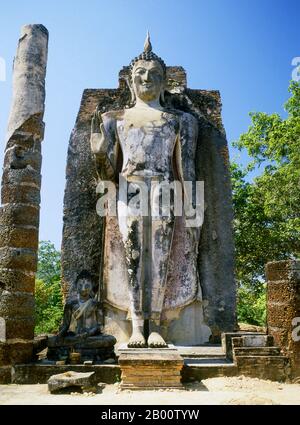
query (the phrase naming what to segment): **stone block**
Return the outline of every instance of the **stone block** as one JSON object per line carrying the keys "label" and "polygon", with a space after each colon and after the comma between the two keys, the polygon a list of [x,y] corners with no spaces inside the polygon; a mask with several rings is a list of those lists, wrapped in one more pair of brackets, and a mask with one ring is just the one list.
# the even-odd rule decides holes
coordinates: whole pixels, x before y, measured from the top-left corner
{"label": "stone block", "polygon": [[78,387],[84,391],[96,391],[96,384],[94,378],[95,372],[89,372],[83,373],[79,372],[69,371],[64,373],[56,375],[51,376],[48,381],[48,388],[51,393],[54,393],[65,388],[70,387]]}
{"label": "stone block", "polygon": [[6,325],[6,339],[12,339],[17,338],[26,339],[30,339],[30,340],[34,338],[34,329],[35,323],[34,314],[31,315],[33,316],[25,318],[27,317],[19,319],[14,318],[14,316],[5,319]]}
{"label": "stone block", "polygon": [[2,247],[0,250],[0,262],[1,268],[17,269],[27,271],[35,272],[37,268],[37,252],[34,250],[23,248],[14,248]]}
{"label": "stone block", "polygon": [[6,341],[0,341],[0,365],[9,365],[10,363],[8,354],[7,345],[5,342]]}
{"label": "stone block", "polygon": [[4,225],[9,226],[33,226],[38,228],[39,224],[39,208],[40,207],[36,206],[17,204],[4,205],[6,206],[1,207],[0,212],[0,222],[4,227]]}
{"label": "stone block", "polygon": [[[22,146],[17,140],[12,150],[7,150],[5,156],[4,163],[3,184],[14,183],[33,183],[40,187],[41,181],[41,177],[40,173],[42,156],[39,151],[40,149],[40,142],[34,144],[36,148],[38,145],[38,150],[26,147],[24,142],[23,146]],[[21,148],[22,152],[20,157],[16,157],[15,152],[15,148]],[[14,138],[15,140],[16,135],[15,133]]]}
{"label": "stone block", "polygon": [[297,316],[293,303],[284,303],[280,301],[275,302],[267,302],[267,318],[268,326],[278,326],[282,327],[283,326],[290,330],[291,324],[293,318]]}
{"label": "stone block", "polygon": [[3,291],[0,300],[0,316],[6,318],[30,318],[34,317],[35,301],[33,294],[27,293],[12,293],[7,291]]}
{"label": "stone block", "polygon": [[10,203],[18,203],[27,204],[40,205],[40,189],[29,185],[24,185],[20,187],[19,185],[8,185],[8,184],[2,187],[1,198],[3,204]]}
{"label": "stone block", "polygon": [[299,261],[295,260],[284,260],[282,261],[270,262],[266,264],[266,275],[268,281],[288,281],[292,279],[297,278],[297,274],[300,279],[300,268]]}
{"label": "stone block", "polygon": [[288,359],[283,356],[240,356],[236,358],[236,360],[239,374],[247,376],[261,379],[265,379],[275,381],[285,381],[287,378],[287,371]]}
{"label": "stone block", "polygon": [[11,292],[23,292],[34,293],[35,283],[35,278],[33,274],[29,274],[25,272],[19,270],[9,269],[4,269],[0,268],[0,289],[5,290]]}
{"label": "stone block", "polygon": [[0,225],[0,247],[29,248],[27,249],[37,250],[38,246],[38,228],[29,228],[18,226],[20,227],[10,226],[4,226]]}
{"label": "stone block", "polygon": [[0,342],[0,365],[10,365],[26,363],[32,361],[33,347],[33,342],[30,340],[27,341],[19,340],[4,342]]}
{"label": "stone block", "polygon": [[284,304],[287,304],[293,301],[293,297],[295,296],[295,287],[291,282],[287,281],[269,281],[268,284],[268,293],[267,302],[271,304],[270,305],[279,301]]}
{"label": "stone block", "polygon": [[0,367],[0,385],[10,384],[11,382],[11,366],[4,366]]}
{"label": "stone block", "polygon": [[271,338],[267,335],[244,335],[240,338],[242,338],[242,346],[245,347],[268,347],[270,346],[272,342],[272,338]]}
{"label": "stone block", "polygon": [[238,370],[236,365],[232,363],[226,364],[192,364],[184,365],[182,372],[182,382],[188,382],[201,381],[205,379],[213,378],[218,377],[230,377],[238,375]]}
{"label": "stone block", "polygon": [[287,347],[288,345],[288,335],[286,331],[286,327],[281,327],[283,328],[269,326],[268,329],[268,331],[272,336],[274,340],[274,344],[279,347]]}
{"label": "stone block", "polygon": [[276,356],[280,355],[280,349],[277,347],[270,347],[266,346],[256,347],[252,346],[254,347],[239,347],[234,349],[235,358],[239,356]]}
{"label": "stone block", "polygon": [[243,341],[241,337],[233,337],[232,340],[232,345],[233,349],[237,348],[238,347],[242,347],[243,345]]}
{"label": "stone block", "polygon": [[184,363],[183,359],[175,348],[155,349],[137,349],[119,348],[119,363],[122,373],[121,389],[129,389],[133,390],[148,389],[171,388],[182,388],[181,377],[181,372]]}

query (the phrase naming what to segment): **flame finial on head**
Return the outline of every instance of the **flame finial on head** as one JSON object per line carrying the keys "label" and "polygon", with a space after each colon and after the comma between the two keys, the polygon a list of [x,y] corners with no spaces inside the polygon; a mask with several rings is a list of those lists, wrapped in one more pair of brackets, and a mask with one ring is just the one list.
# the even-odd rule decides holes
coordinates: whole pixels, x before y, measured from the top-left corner
{"label": "flame finial on head", "polygon": [[133,59],[132,60],[129,66],[132,71],[134,64],[140,60],[153,61],[157,61],[161,66],[165,76],[166,74],[166,66],[163,60],[152,51],[152,44],[151,44],[149,31],[147,31],[147,34],[146,39],[144,45],[144,51],[139,55]]}
{"label": "flame finial on head", "polygon": [[149,31],[147,31],[147,33],[144,45],[144,52],[148,53],[152,51],[152,44],[151,44]]}

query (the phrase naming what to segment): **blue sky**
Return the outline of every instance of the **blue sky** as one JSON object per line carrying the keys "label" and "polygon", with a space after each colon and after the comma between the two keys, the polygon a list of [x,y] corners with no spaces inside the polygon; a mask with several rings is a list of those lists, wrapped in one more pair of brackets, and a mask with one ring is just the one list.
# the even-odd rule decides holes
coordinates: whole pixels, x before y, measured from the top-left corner
{"label": "blue sky", "polygon": [[[40,239],[50,239],[59,249],[61,244],[63,199],[66,158],[69,137],[78,111],[82,92],[86,88],[116,88],[119,70],[142,50],[146,31],[150,30],[153,48],[169,65],[181,65],[187,70],[189,88],[220,90],[223,103],[223,119],[229,143],[238,138],[241,133],[247,130],[250,122],[248,115],[249,111],[282,112],[282,105],[288,96],[287,90],[292,72],[292,59],[300,55],[299,30],[300,0],[172,0],[149,0],[144,2],[136,0],[67,0],[42,2],[38,0],[15,1],[1,3],[0,14],[0,57],[6,61],[6,81],[0,81],[0,137],[2,141],[0,156],[1,165],[3,160],[4,140],[11,97],[12,62],[16,49],[21,25],[40,22],[48,28],[50,35],[46,88],[47,92],[45,117],[46,133],[43,144],[42,193]],[[247,161],[246,154],[239,159],[243,162]],[[231,148],[231,158],[237,153]]]}

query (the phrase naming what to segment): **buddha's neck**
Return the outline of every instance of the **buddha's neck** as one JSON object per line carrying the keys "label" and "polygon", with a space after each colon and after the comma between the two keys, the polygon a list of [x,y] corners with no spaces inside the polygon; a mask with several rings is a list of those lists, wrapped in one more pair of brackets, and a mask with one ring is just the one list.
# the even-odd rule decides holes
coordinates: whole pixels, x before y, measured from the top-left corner
{"label": "buddha's neck", "polygon": [[157,99],[150,101],[146,102],[142,100],[139,98],[137,98],[135,106],[136,108],[151,109],[156,109],[161,110],[162,108],[160,104],[159,99]]}

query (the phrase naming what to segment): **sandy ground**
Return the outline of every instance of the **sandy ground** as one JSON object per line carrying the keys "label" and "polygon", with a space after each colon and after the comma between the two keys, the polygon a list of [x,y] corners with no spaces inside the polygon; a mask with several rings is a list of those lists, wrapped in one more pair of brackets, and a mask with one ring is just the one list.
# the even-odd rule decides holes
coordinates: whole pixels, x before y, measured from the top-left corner
{"label": "sandy ground", "polygon": [[300,384],[284,384],[239,376],[230,378],[215,378],[204,380],[200,383],[187,384],[183,390],[129,391],[120,391],[117,384],[113,385],[106,385],[104,389],[95,394],[90,393],[50,394],[46,385],[0,385],[0,405],[115,405],[181,405],[185,404],[200,405],[250,405],[289,404],[300,405]]}

